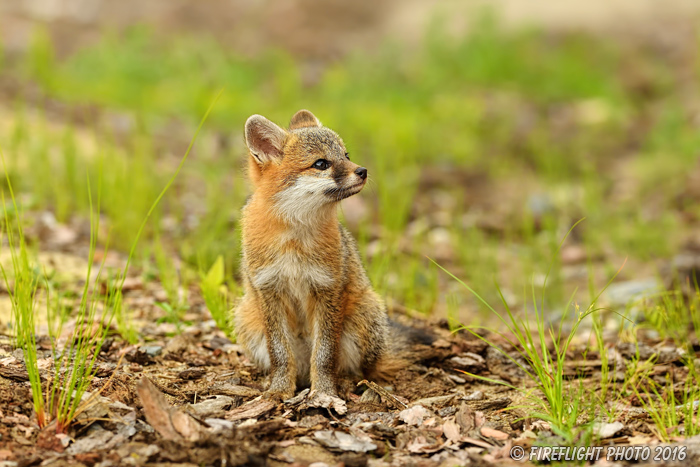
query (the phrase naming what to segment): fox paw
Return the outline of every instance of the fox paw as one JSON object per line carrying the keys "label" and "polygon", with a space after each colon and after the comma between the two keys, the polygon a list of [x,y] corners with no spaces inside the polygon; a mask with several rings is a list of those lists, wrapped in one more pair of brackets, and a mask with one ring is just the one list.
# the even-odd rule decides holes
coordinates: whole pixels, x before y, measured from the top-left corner
{"label": "fox paw", "polygon": [[289,390],[283,391],[270,389],[264,392],[262,396],[266,399],[272,401],[276,403],[280,403],[294,396],[294,390]]}

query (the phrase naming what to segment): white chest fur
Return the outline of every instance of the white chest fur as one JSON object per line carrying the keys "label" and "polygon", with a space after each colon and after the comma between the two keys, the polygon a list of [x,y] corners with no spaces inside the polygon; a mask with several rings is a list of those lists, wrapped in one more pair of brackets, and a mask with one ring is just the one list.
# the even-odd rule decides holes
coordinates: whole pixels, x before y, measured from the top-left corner
{"label": "white chest fur", "polygon": [[317,288],[322,288],[331,286],[333,282],[333,277],[325,267],[312,261],[296,252],[292,251],[280,254],[273,263],[260,269],[255,273],[253,283],[255,287],[260,288],[276,287],[282,292],[288,292],[296,299],[302,303],[306,301],[312,287]]}

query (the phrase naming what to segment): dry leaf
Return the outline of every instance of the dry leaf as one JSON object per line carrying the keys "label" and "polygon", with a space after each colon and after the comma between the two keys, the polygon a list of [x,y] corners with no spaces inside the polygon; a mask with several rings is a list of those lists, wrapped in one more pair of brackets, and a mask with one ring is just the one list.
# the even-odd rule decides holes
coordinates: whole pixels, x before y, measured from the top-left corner
{"label": "dry leaf", "polygon": [[461,435],[461,430],[459,425],[453,420],[447,420],[443,425],[443,432],[446,438],[451,441],[456,442],[460,439]]}
{"label": "dry leaf", "polygon": [[182,440],[183,438],[191,441],[195,441],[202,438],[205,432],[199,423],[189,415],[169,405],[165,397],[147,377],[143,377],[139,382],[137,390],[143,406],[144,413],[149,424],[162,436],[166,439],[171,440]]}
{"label": "dry leaf", "polygon": [[369,436],[361,437],[367,439],[360,439],[360,437],[339,431],[323,430],[314,433],[314,439],[324,446],[330,449],[334,449],[343,451],[360,452],[368,452],[377,449],[377,445],[375,443],[371,442]]}
{"label": "dry leaf", "polygon": [[465,436],[460,439],[460,441],[484,448],[489,449],[493,448],[493,445],[490,444],[484,441],[480,440],[470,437]]}
{"label": "dry leaf", "polygon": [[444,448],[444,444],[436,439],[431,439],[432,435],[429,437],[422,434],[418,434],[418,435],[410,439],[406,446],[407,450],[412,453],[426,453],[428,454],[438,452]]}
{"label": "dry leaf", "polygon": [[399,413],[399,419],[405,423],[412,426],[420,426],[426,418],[433,416],[431,412],[420,405],[417,405],[410,408],[404,410]]}
{"label": "dry leaf", "polygon": [[310,394],[306,402],[306,407],[333,409],[337,414],[344,415],[347,411],[347,407],[345,401],[337,397],[328,394],[315,392]]}
{"label": "dry leaf", "polygon": [[501,431],[487,427],[486,428],[485,426],[481,428],[481,433],[483,436],[493,438],[499,440],[505,440],[509,438],[509,435]]}
{"label": "dry leaf", "polygon": [[458,411],[455,415],[455,420],[457,424],[461,427],[463,433],[467,433],[476,428],[477,424],[475,418],[475,413],[469,406],[464,403],[462,403]]}
{"label": "dry leaf", "polygon": [[652,443],[650,442],[655,438],[645,435],[635,435],[630,437],[629,436],[628,441],[630,445],[644,445]]}
{"label": "dry leaf", "polygon": [[614,436],[624,428],[624,424],[620,422],[616,422],[612,423],[593,423],[593,433],[598,436],[602,439],[610,438]]}
{"label": "dry leaf", "polygon": [[429,449],[433,447],[433,443],[428,443],[427,439],[423,436],[417,436],[410,441],[407,446],[409,452],[416,453],[425,452],[424,449]]}
{"label": "dry leaf", "polygon": [[179,435],[190,441],[196,441],[202,438],[204,434],[204,430],[197,420],[188,414],[171,407],[170,418],[172,425]]}

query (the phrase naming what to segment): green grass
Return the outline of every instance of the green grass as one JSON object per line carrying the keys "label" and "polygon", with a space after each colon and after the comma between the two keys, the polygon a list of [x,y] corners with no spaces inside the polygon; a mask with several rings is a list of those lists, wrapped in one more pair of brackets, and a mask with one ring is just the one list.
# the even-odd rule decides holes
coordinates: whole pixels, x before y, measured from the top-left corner
{"label": "green grass", "polygon": [[[3,266],[1,270],[4,282],[10,292],[12,307],[12,319],[14,330],[14,347],[22,349],[31,387],[34,408],[40,426],[44,426],[46,422],[45,406],[37,360],[36,324],[35,319],[38,306],[37,294],[40,278],[34,265],[30,261],[28,249],[21,228],[21,221],[15,217],[15,222],[11,222],[3,191],[3,208],[5,216],[6,234],[11,255],[12,269],[8,272]],[[19,217],[17,210],[12,209],[13,213]],[[12,196],[14,208],[14,194]]]}
{"label": "green grass", "polygon": [[646,321],[648,325],[658,332],[661,338],[672,340],[675,345],[685,350],[689,355],[693,355],[692,343],[688,341],[688,335],[692,330],[697,335],[700,330],[700,293],[696,287],[694,293],[687,298],[681,290],[672,290],[661,293],[655,297],[649,298],[650,302],[646,308]]}
{"label": "green grass", "polygon": [[[91,278],[99,229],[99,207],[99,197],[95,212],[93,208],[91,191],[88,191],[91,231],[89,256],[85,284],[74,314],[75,324],[66,346],[59,350],[55,344],[69,315],[63,311],[60,300],[52,301],[48,280],[44,277],[46,312],[54,362],[53,372],[49,381],[43,385],[37,358],[36,323],[39,300],[37,293],[42,278],[39,274],[42,269],[30,256],[23,231],[23,218],[17,204],[9,177],[7,181],[13,209],[8,209],[3,195],[3,207],[5,214],[5,228],[13,267],[9,272],[2,266],[2,277],[11,295],[13,320],[15,325],[15,346],[22,349],[32,392],[32,397],[38,425],[43,428],[53,422],[58,433],[64,433],[81,410],[82,399],[91,381],[98,353],[106,337],[111,320],[111,312],[121,303],[121,290],[100,300],[98,290],[104,263],[100,265],[96,278]],[[10,210],[16,214],[12,222],[9,216]],[[98,314],[98,307],[104,311]]]}
{"label": "green grass", "polygon": [[671,442],[674,438],[696,436],[700,431],[700,415],[697,404],[700,399],[697,375],[693,372],[683,381],[675,381],[672,375],[666,375],[665,380],[662,384],[652,377],[651,372],[652,367],[647,367],[643,379],[631,387],[637,399],[648,415],[652,422],[651,426],[655,435],[664,442]]}
{"label": "green grass", "polygon": [[223,257],[219,257],[212,266],[206,273],[200,273],[201,279],[199,284],[201,292],[208,310],[219,328],[228,336],[233,338],[234,334],[233,324],[230,321],[230,312],[233,306],[229,297],[229,293],[225,284],[226,280]]}
{"label": "green grass", "polygon": [[158,277],[167,297],[167,301],[163,302],[156,302],[156,305],[166,312],[165,321],[176,325],[179,331],[181,324],[183,315],[188,310],[188,303],[186,293],[187,288],[183,286],[181,273],[176,266],[169,251],[166,251],[158,236],[155,236],[153,244],[153,254],[158,272]]}
{"label": "green grass", "polygon": [[616,372],[620,370],[615,362],[611,365],[603,335],[604,320],[597,314],[591,314],[592,326],[592,333],[595,338],[595,350],[600,358],[601,364],[599,390],[594,391],[592,395],[598,406],[608,422],[613,422],[617,419],[618,411],[615,403],[619,398],[618,386],[615,377]]}
{"label": "green grass", "polygon": [[[498,326],[486,328],[490,334],[485,335],[481,326],[460,324],[452,311],[447,314],[452,332],[464,330],[493,347],[520,370],[529,384],[511,384],[496,378],[464,372],[471,377],[507,387],[522,394],[525,402],[510,409],[523,409],[527,415],[547,421],[553,433],[561,438],[558,444],[589,445],[595,442],[594,422],[618,422],[621,409],[634,398],[643,408],[653,435],[663,442],[672,442],[684,437],[692,437],[700,432],[699,392],[693,336],[697,336],[698,328],[694,326],[699,320],[697,305],[700,292],[688,298],[677,289],[659,295],[656,306],[645,305],[650,320],[639,326],[623,316],[618,339],[626,333],[636,336],[636,330],[650,325],[664,338],[670,338],[685,356],[682,360],[686,370],[670,370],[661,384],[655,376],[657,354],[645,361],[640,358],[639,345],[636,353],[622,369],[608,359],[607,343],[603,336],[603,310],[597,304],[602,294],[620,272],[621,267],[600,292],[596,292],[592,280],[590,284],[590,304],[583,310],[571,299],[556,323],[544,314],[545,286],[540,297],[532,287],[532,312],[515,315],[502,294],[500,298],[506,315],[501,314],[475,290],[443,267],[438,267],[477,298],[497,319]],[[565,376],[575,340],[585,360],[590,351],[600,357],[599,380],[586,379],[583,375]],[[591,319],[592,327],[587,345],[575,336],[585,319]],[[616,375],[624,371],[624,380],[620,385]],[[496,344],[493,335],[509,345]],[[553,440],[542,440],[546,444]]]}
{"label": "green grass", "polygon": [[[530,317],[526,314],[524,318],[516,318],[504,300],[502,305],[506,308],[507,316],[503,317],[495,309],[490,308],[507,330],[507,334],[490,328],[490,333],[497,335],[504,339],[522,358],[522,362],[515,359],[504,349],[487,337],[483,337],[478,331],[479,327],[463,326],[457,329],[464,329],[495,348],[519,368],[537,389],[517,387],[499,380],[469,373],[469,376],[489,382],[504,385],[523,394],[528,402],[527,406],[520,407],[528,410],[529,415],[549,422],[552,431],[571,443],[590,426],[581,423],[581,418],[589,414],[591,408],[584,404],[586,390],[581,383],[570,384],[564,377],[565,364],[568,356],[567,352],[579,326],[583,320],[597,311],[593,303],[585,310],[581,311],[576,305],[575,310],[577,315],[574,320],[572,330],[566,335],[562,335],[562,325],[569,322],[566,310],[558,329],[548,326],[534,299],[534,317]],[[448,272],[455,279],[466,288],[472,289]],[[571,302],[565,310],[572,308]],[[550,342],[553,348],[550,352],[549,346]]]}
{"label": "green grass", "polygon": [[[463,329],[493,347],[520,369],[537,389],[517,387],[505,382],[478,375],[468,374],[475,378],[503,385],[523,393],[531,405],[528,409],[531,415],[549,422],[553,432],[572,443],[589,426],[581,424],[581,418],[589,414],[591,408],[582,403],[588,390],[580,382],[571,384],[564,378],[569,349],[583,320],[601,310],[597,305],[601,295],[615,277],[611,278],[605,288],[591,296],[590,304],[583,310],[572,296],[564,308],[558,326],[551,324],[545,316],[546,283],[555,264],[553,260],[545,277],[541,295],[537,294],[533,283],[532,290],[532,312],[528,313],[527,307],[522,316],[516,316],[496,284],[506,315],[500,313],[475,290],[444,268],[440,268],[483,303],[498,319],[498,327],[489,330],[492,335],[500,336],[521,357],[520,361],[492,340],[478,332],[481,327],[462,325],[459,329]],[[557,257],[566,239],[581,221],[571,227],[557,248],[553,250],[553,258]],[[565,333],[565,325],[572,328]],[[570,314],[574,310],[573,323]]]}

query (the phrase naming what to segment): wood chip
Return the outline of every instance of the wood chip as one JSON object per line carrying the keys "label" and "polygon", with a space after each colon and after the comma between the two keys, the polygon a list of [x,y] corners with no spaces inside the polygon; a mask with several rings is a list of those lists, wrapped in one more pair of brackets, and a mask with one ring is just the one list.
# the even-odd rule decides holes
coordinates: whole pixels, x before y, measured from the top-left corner
{"label": "wood chip", "polygon": [[23,368],[0,367],[0,376],[20,382],[29,381],[29,376],[27,371]]}
{"label": "wood chip", "polygon": [[257,398],[239,407],[232,409],[226,414],[225,418],[232,421],[249,419],[252,418],[257,418],[266,413],[269,412],[275,408],[277,404],[267,399]]}
{"label": "wood chip", "polygon": [[256,397],[260,395],[261,391],[250,387],[239,385],[235,385],[228,383],[219,383],[212,386],[209,391],[209,394],[214,395],[222,395],[234,397],[244,397],[242,398]]}
{"label": "wood chip", "polygon": [[429,407],[434,409],[438,408],[442,408],[449,405],[453,405],[454,400],[460,395],[458,394],[451,394],[443,396],[438,396],[420,399],[412,403],[411,405],[420,405],[425,407]]}

